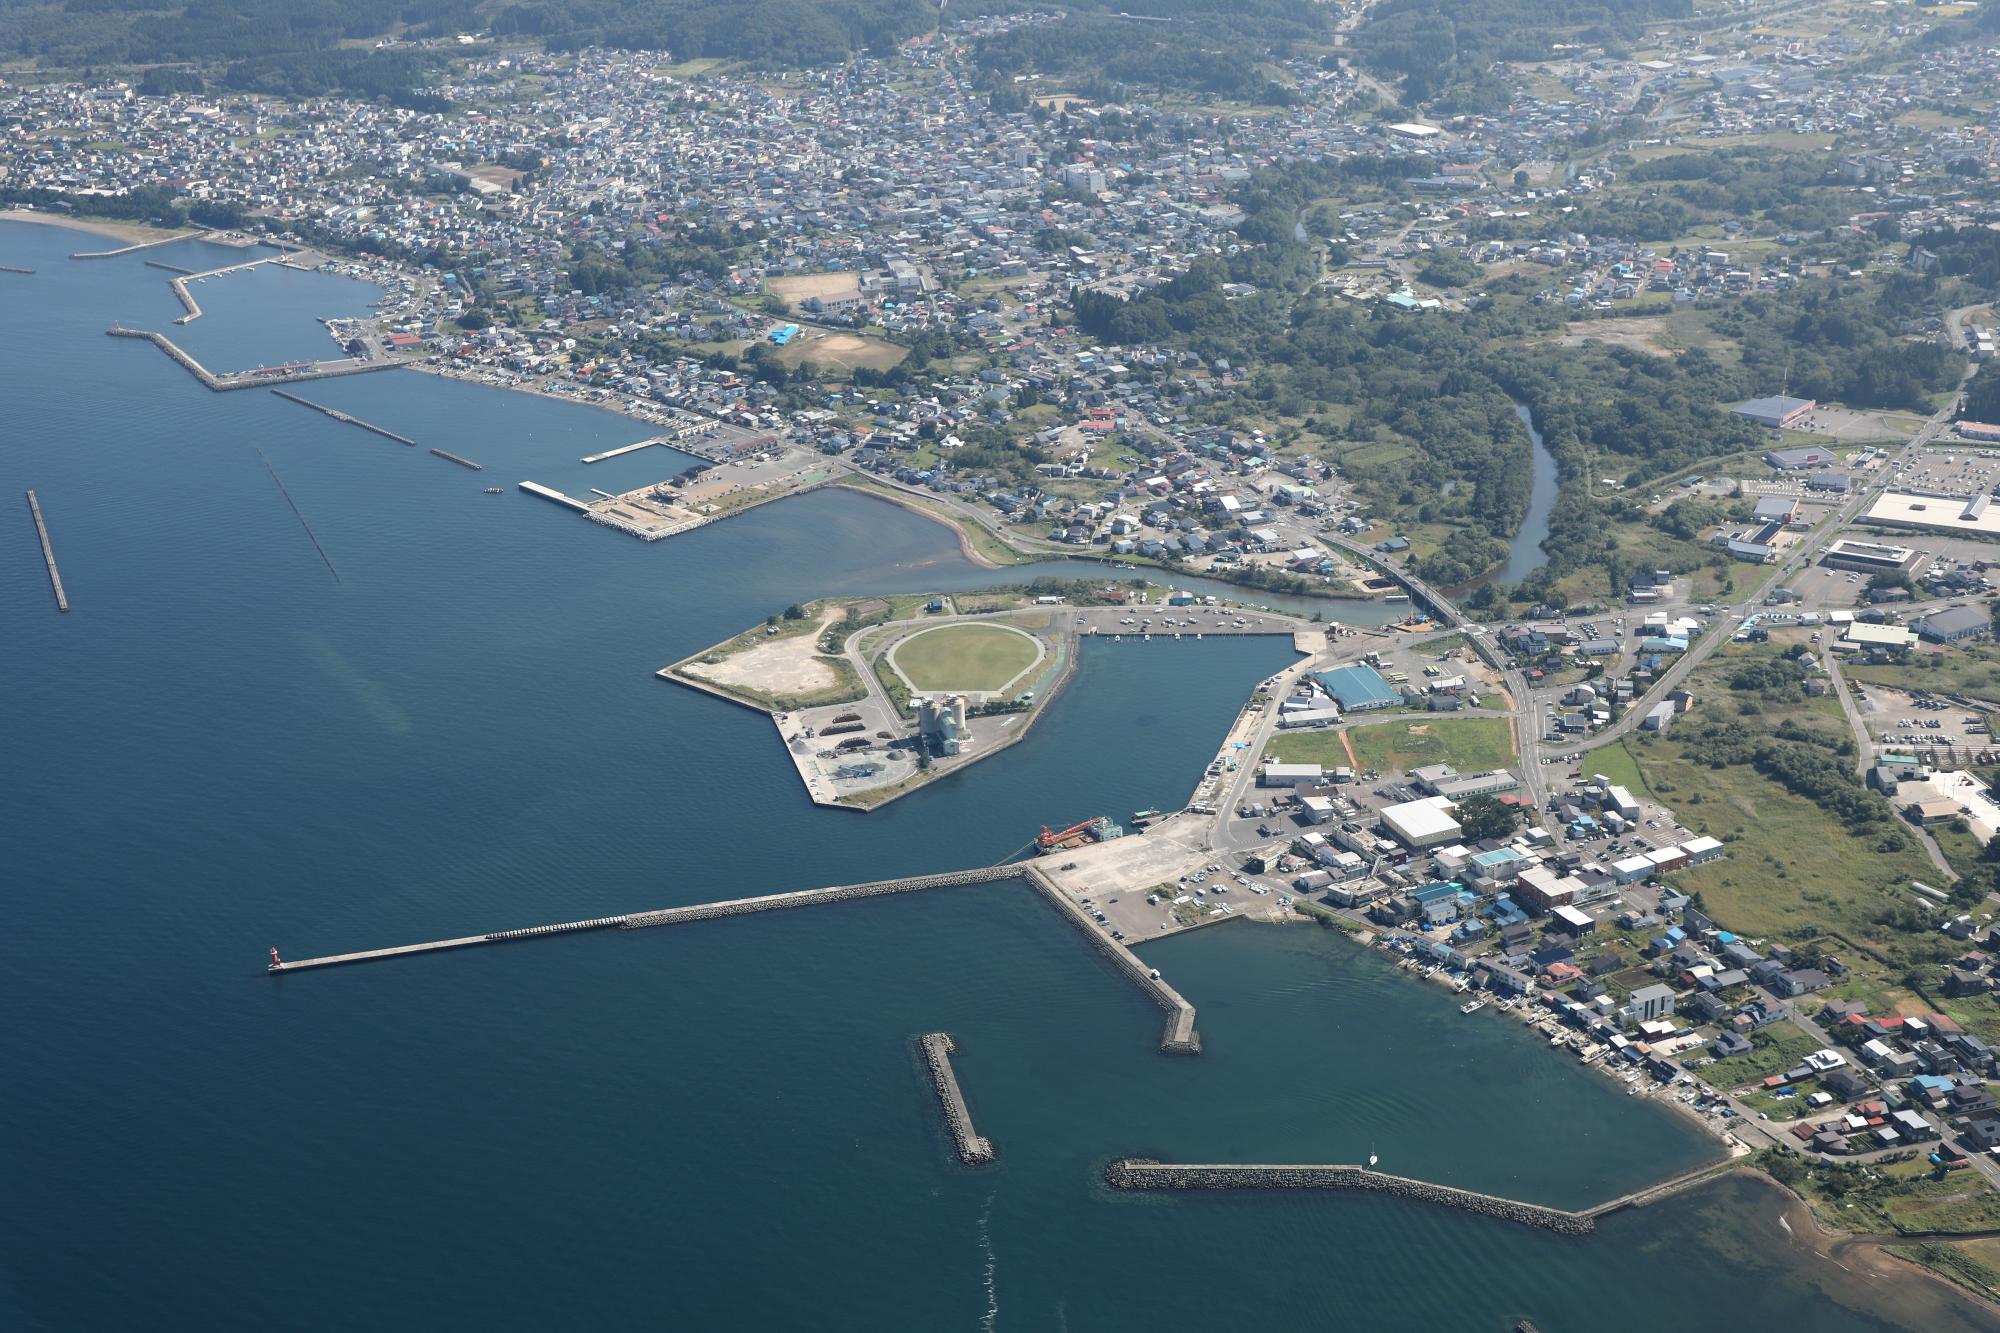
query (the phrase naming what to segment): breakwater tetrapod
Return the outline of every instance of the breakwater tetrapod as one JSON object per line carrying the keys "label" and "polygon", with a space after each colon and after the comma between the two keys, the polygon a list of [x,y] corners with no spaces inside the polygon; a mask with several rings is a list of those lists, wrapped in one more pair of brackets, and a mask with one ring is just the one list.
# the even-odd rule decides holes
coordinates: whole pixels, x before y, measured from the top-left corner
{"label": "breakwater tetrapod", "polygon": [[31,489],[26,492],[26,497],[37,533],[48,574],[59,611],[66,613],[70,610],[64,587],[53,551],[52,544],[36,492]]}
{"label": "breakwater tetrapod", "polygon": [[1597,1229],[1594,1216],[1407,1178],[1356,1165],[1176,1165],[1138,1159],[1114,1161],[1106,1170],[1106,1183],[1119,1190],[1317,1190],[1380,1193],[1421,1203],[1445,1206],[1568,1235],[1585,1235]]}
{"label": "breakwater tetrapod", "polygon": [[267,970],[274,975],[577,932],[610,929],[636,930],[958,886],[1023,880],[1059,911],[1116,970],[1161,1008],[1167,1018],[1158,1049],[1169,1054],[1198,1054],[1201,1049],[1194,1006],[1120,942],[1115,940],[1032,865],[1005,865],[720,901],[288,961],[273,959]]}
{"label": "breakwater tetrapod", "polygon": [[957,1154],[962,1163],[969,1166],[987,1164],[995,1158],[995,1151],[990,1141],[977,1133],[951,1062],[957,1046],[948,1033],[929,1033],[921,1036],[919,1040],[936,1094]]}

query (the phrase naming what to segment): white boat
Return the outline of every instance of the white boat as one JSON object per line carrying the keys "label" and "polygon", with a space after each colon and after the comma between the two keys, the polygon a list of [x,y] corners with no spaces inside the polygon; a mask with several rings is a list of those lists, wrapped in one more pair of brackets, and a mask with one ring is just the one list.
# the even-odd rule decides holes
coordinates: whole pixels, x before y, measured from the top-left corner
{"label": "white boat", "polygon": [[1476,998],[1461,1006],[1461,1014],[1470,1014],[1484,1007],[1486,1003],[1485,998]]}

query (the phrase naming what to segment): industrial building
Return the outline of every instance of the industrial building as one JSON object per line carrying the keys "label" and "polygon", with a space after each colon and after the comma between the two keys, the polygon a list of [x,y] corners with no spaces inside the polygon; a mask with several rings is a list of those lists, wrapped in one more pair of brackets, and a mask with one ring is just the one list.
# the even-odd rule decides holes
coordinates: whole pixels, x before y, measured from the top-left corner
{"label": "industrial building", "polygon": [[1901,626],[1871,624],[1857,621],[1849,625],[1844,635],[1845,642],[1866,648],[1910,648],[1917,642],[1916,632]]}
{"label": "industrial building", "polygon": [[1261,787],[1290,788],[1305,784],[1317,786],[1323,782],[1324,771],[1319,764],[1287,764],[1273,761],[1265,764],[1258,772],[1257,785]]}
{"label": "industrial building", "polygon": [[937,754],[948,757],[958,755],[968,739],[966,703],[962,695],[952,695],[939,700],[923,696],[912,701],[917,714],[919,738]]}
{"label": "industrial building", "polygon": [[1451,802],[1445,798],[1435,796],[1385,807],[1381,813],[1382,824],[1395,838],[1413,850],[1437,846],[1456,840],[1463,830],[1450,812]]}
{"label": "industrial building", "polygon": [[1312,674],[1313,678],[1346,712],[1363,711],[1391,706],[1398,701],[1398,695],[1385,678],[1373,668],[1361,665],[1350,665]]}
{"label": "industrial building", "polygon": [[1991,618],[1986,609],[1975,604],[1942,609],[1914,622],[1914,629],[1925,640],[1943,643],[1954,642],[1991,630]]}
{"label": "industrial building", "polygon": [[1444,797],[1454,802],[1478,795],[1493,795],[1518,789],[1518,779],[1510,772],[1500,769],[1470,774],[1460,774],[1450,765],[1441,763],[1419,767],[1407,775],[1422,790],[1430,795]]}
{"label": "industrial building", "polygon": [[1732,414],[1744,417],[1758,424],[1777,429],[1788,428],[1796,424],[1811,412],[1816,405],[1816,401],[1786,396],[1770,396],[1750,400],[1731,409]]}

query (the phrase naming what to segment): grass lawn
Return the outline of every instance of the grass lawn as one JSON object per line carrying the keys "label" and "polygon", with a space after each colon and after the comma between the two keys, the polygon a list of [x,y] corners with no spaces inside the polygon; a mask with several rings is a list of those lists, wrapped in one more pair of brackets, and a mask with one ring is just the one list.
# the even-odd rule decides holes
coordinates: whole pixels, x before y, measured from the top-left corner
{"label": "grass lawn", "polygon": [[1407,772],[1412,768],[1444,762],[1463,772],[1473,772],[1512,765],[1516,758],[1510,721],[1502,718],[1460,718],[1411,723],[1400,722],[1353,728],[1348,736],[1357,759],[1365,767],[1383,771]]}
{"label": "grass lawn", "polygon": [[1584,753],[1576,769],[1586,775],[1603,774],[1614,784],[1625,787],[1636,796],[1657,799],[1646,785],[1640,769],[1623,742],[1604,746]]}
{"label": "grass lawn", "polygon": [[902,641],[892,650],[895,669],[918,691],[997,691],[1031,667],[1043,653],[1040,642],[1024,632],[997,625],[957,624],[923,630]]}
{"label": "grass lawn", "polygon": [[1814,802],[1792,793],[1746,764],[1715,769],[1686,759],[1673,739],[1629,743],[1646,787],[1671,807],[1690,828],[1728,842],[1727,858],[1675,873],[1675,886],[1683,892],[1700,892],[1706,910],[1719,923],[1746,937],[1794,940],[1824,931],[1895,957],[1905,954],[1911,939],[1877,917],[1906,898],[1908,881],[1936,874],[1920,847],[1905,834],[1890,851],[1888,827],[1859,835]]}
{"label": "grass lawn", "polygon": [[1751,1033],[1752,1051],[1716,1061],[1699,1072],[1713,1088],[1726,1089],[1753,1082],[1797,1067],[1807,1054],[1819,1049],[1819,1044],[1806,1033],[1785,1022]]}

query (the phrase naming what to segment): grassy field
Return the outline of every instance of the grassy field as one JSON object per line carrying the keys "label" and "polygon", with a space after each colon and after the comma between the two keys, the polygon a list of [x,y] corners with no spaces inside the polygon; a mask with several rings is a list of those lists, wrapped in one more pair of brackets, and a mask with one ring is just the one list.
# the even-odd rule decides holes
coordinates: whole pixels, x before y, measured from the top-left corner
{"label": "grassy field", "polygon": [[1516,760],[1511,724],[1505,718],[1464,718],[1413,723],[1392,723],[1355,728],[1348,734],[1356,757],[1363,766],[1377,770],[1407,772],[1414,767],[1446,762],[1464,773],[1509,766]]}
{"label": "grassy field", "polygon": [[1042,651],[1039,641],[1024,633],[1004,626],[981,624],[955,624],[924,630],[904,640],[893,649],[894,668],[918,691],[967,691],[988,692],[998,690],[1033,665]]}
{"label": "grassy field", "polygon": [[1716,1061],[1700,1072],[1712,1087],[1726,1089],[1753,1082],[1798,1066],[1807,1054],[1819,1049],[1819,1044],[1804,1032],[1788,1023],[1781,1023],[1750,1034],[1755,1050]]}

